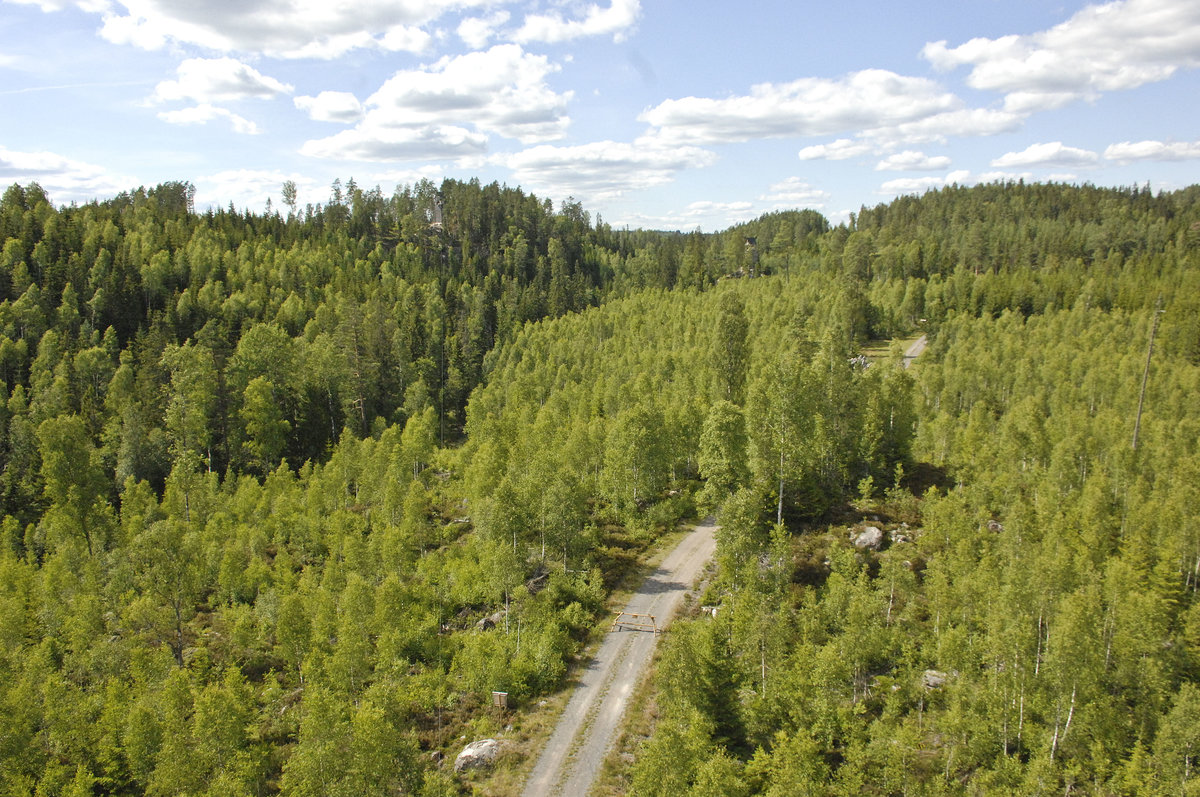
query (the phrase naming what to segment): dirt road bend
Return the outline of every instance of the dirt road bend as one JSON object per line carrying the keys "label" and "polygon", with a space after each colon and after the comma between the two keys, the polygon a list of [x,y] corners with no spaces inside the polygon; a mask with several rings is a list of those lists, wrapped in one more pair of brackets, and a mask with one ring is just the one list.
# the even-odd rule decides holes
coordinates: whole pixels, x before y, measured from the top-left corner
{"label": "dirt road bend", "polygon": [[[626,628],[609,632],[592,661],[581,675],[577,686],[527,781],[523,793],[524,797],[547,797],[551,795],[582,797],[588,793],[612,744],[630,696],[649,664],[657,641],[657,635],[651,631]],[[710,518],[693,529],[646,579],[624,608],[628,614],[653,615],[660,628],[668,623],[680,608],[684,596],[715,552],[715,522]]]}

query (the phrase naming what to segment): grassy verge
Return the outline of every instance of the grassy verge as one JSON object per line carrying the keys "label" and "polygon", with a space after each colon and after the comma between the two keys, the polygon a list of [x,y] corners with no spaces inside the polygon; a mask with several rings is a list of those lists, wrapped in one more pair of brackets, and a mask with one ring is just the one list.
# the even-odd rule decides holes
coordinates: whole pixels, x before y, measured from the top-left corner
{"label": "grassy verge", "polygon": [[866,342],[861,348],[861,354],[866,357],[868,361],[873,362],[885,359],[889,356],[893,344],[899,344],[901,351],[905,351],[920,338],[919,333],[905,338],[877,339]]}
{"label": "grassy verge", "polygon": [[655,683],[659,656],[657,651],[643,678],[634,691],[613,748],[605,760],[589,797],[617,797],[629,793],[631,786],[631,769],[640,745],[651,736],[658,718]]}

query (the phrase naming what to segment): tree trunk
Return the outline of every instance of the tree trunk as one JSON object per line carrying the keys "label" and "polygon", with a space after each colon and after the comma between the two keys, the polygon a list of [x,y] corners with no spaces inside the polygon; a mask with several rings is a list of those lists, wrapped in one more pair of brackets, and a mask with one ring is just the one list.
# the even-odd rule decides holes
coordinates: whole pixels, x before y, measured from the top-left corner
{"label": "tree trunk", "polygon": [[777,524],[782,523],[783,490],[784,484],[784,455],[781,441],[779,473],[779,484],[777,510]]}

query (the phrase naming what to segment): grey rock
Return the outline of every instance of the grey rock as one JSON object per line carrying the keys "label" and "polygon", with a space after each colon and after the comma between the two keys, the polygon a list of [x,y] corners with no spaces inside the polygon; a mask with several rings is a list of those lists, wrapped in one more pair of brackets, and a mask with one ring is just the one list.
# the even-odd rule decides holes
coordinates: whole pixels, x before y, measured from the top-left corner
{"label": "grey rock", "polygon": [[505,611],[501,610],[481,619],[475,624],[475,628],[480,631],[484,631],[489,630],[503,623]]}
{"label": "grey rock", "polygon": [[884,538],[884,533],[878,527],[872,526],[867,526],[862,532],[856,535],[853,541],[854,546],[859,549],[868,549],[874,551],[880,550],[883,544]]}
{"label": "grey rock", "polygon": [[930,690],[939,689],[944,686],[948,678],[947,673],[931,669],[924,671],[922,678],[922,682],[925,689]]}
{"label": "grey rock", "polygon": [[490,738],[475,741],[467,745],[456,758],[454,768],[456,772],[462,772],[471,769],[480,769],[492,767],[501,751],[501,745],[499,741]]}

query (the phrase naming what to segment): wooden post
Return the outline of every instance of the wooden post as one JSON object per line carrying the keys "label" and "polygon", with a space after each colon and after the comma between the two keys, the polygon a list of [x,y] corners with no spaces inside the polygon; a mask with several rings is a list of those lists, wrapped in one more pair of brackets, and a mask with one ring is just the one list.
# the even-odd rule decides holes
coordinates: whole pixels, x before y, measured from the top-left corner
{"label": "wooden post", "polygon": [[652,615],[633,613],[618,610],[614,611],[615,617],[610,632],[627,627],[643,630],[650,630],[657,634],[661,630],[657,625],[656,617]]}

